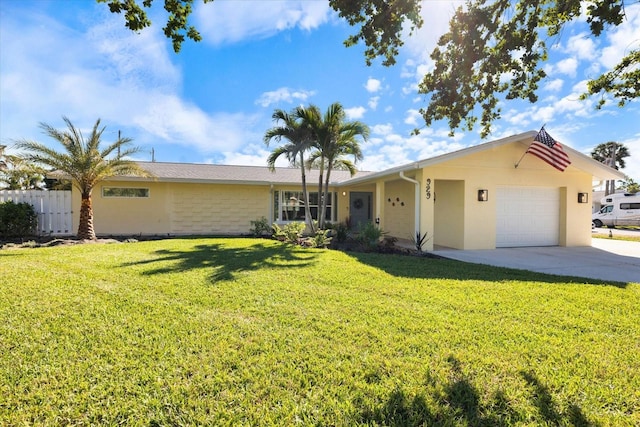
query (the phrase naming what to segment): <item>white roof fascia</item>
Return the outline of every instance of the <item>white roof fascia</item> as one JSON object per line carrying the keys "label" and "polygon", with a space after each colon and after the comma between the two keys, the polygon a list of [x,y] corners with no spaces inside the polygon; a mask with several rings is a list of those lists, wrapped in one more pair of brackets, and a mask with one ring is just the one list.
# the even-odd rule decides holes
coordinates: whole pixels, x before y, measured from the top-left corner
{"label": "white roof fascia", "polygon": [[441,155],[400,166],[364,176],[340,182],[340,186],[351,185],[388,176],[392,176],[400,173],[423,168],[429,166],[451,160],[491,148],[498,147],[502,145],[518,141],[531,141],[537,134],[536,130],[523,133],[492,141]]}

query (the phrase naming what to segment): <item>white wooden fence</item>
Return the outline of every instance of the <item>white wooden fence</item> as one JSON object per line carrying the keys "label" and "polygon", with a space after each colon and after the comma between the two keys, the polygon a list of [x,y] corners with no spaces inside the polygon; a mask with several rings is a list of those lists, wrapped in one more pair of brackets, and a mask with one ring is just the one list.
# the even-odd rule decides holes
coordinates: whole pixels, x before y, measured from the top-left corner
{"label": "white wooden fence", "polygon": [[69,235],[73,234],[72,216],[72,206],[71,191],[51,191],[29,190],[0,190],[0,203],[11,200],[15,203],[21,203],[25,202],[31,205],[34,209],[38,216],[38,235]]}

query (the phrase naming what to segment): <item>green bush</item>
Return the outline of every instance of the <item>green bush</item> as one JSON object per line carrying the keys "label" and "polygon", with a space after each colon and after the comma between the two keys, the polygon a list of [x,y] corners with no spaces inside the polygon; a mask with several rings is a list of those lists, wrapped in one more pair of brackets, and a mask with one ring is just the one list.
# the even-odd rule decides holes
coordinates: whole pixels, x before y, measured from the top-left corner
{"label": "green bush", "polygon": [[251,226],[250,231],[253,237],[262,237],[271,235],[272,228],[269,224],[268,220],[264,216],[258,219],[250,221]]}
{"label": "green bush", "polygon": [[0,204],[0,237],[4,238],[32,236],[36,230],[37,224],[37,215],[32,206],[27,203],[15,203],[11,200]]}
{"label": "green bush", "polygon": [[273,231],[273,234],[275,238],[286,243],[296,244],[300,244],[302,240],[303,233],[306,228],[305,223],[301,222],[292,222],[287,224],[282,228],[274,223],[272,227]]}
{"label": "green bush", "polygon": [[368,252],[377,250],[378,245],[382,238],[385,233],[381,229],[371,222],[360,224],[357,235],[356,240],[359,243],[363,250]]}
{"label": "green bush", "polygon": [[308,246],[316,248],[327,248],[330,244],[332,239],[329,235],[331,230],[318,230],[315,235],[307,238],[304,242]]}
{"label": "green bush", "polygon": [[339,243],[343,243],[349,238],[350,234],[350,229],[348,225],[348,224],[342,222],[337,224],[333,227],[333,228],[335,235],[336,241]]}

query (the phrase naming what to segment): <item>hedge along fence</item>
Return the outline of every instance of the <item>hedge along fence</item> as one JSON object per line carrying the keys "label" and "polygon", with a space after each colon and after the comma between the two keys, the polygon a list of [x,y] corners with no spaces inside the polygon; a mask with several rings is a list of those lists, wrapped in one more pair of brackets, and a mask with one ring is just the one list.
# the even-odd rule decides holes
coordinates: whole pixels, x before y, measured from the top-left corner
{"label": "hedge along fence", "polygon": [[37,222],[36,235],[69,235],[73,234],[72,213],[72,206],[71,191],[12,190],[0,190],[0,203],[11,201],[15,203],[26,203],[32,206],[37,216]]}
{"label": "hedge along fence", "polygon": [[32,236],[36,230],[37,224],[37,215],[33,207],[27,203],[15,203],[11,201],[0,203],[0,238],[25,237]]}

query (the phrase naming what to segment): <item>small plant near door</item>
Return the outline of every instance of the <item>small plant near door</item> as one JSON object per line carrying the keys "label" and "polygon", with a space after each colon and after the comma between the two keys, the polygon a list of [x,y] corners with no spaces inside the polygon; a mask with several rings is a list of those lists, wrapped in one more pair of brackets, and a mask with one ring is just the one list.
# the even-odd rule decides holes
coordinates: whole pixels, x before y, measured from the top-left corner
{"label": "small plant near door", "polygon": [[367,222],[365,223],[361,223],[358,229],[356,240],[364,251],[370,252],[371,251],[377,251],[378,245],[385,233],[378,227],[372,222]]}
{"label": "small plant near door", "polygon": [[412,242],[414,243],[416,250],[419,254],[423,252],[423,248],[426,243],[432,238],[428,236],[428,232],[423,233],[425,234],[420,233],[420,231],[416,231],[414,237],[412,237]]}

